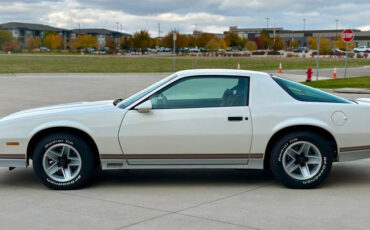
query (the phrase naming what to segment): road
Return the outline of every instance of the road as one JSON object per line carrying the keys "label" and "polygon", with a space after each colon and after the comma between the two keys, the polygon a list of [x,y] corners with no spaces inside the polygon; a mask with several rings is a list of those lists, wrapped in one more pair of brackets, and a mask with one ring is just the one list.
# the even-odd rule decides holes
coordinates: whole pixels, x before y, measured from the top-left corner
{"label": "road", "polygon": [[[32,168],[9,171],[4,168],[0,168],[0,229],[25,229],[29,230],[64,229],[72,230],[97,229],[111,230],[126,229],[273,229],[369,229],[370,223],[370,160],[335,164],[328,179],[321,187],[311,190],[294,190],[283,187],[274,180],[270,172],[247,170],[149,170],[141,171],[131,170],[109,171],[98,174],[90,187],[74,191],[53,191],[44,187],[33,174]],[[0,76],[0,116],[23,109],[51,104],[90,100],[100,100],[125,97],[162,78],[168,74],[116,74],[103,76],[91,74],[78,76],[74,75],[36,75]],[[362,97],[369,95],[350,95]]]}

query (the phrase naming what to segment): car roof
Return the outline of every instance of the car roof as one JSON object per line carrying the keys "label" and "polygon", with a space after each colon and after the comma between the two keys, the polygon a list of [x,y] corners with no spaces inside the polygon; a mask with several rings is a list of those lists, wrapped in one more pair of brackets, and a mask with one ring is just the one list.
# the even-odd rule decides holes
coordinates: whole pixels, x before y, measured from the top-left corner
{"label": "car roof", "polygon": [[215,75],[236,76],[260,77],[272,77],[268,74],[263,72],[247,70],[226,69],[192,69],[190,70],[186,70],[180,71],[176,73],[178,77],[183,78],[181,77],[194,76],[198,76]]}

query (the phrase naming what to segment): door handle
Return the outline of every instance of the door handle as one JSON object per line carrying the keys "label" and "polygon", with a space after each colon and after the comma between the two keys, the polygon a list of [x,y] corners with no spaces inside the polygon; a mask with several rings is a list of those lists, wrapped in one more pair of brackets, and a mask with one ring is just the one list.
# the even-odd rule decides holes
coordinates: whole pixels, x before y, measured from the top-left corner
{"label": "door handle", "polygon": [[243,117],[241,116],[232,116],[227,118],[229,119],[227,120],[232,121],[242,121],[243,119]]}

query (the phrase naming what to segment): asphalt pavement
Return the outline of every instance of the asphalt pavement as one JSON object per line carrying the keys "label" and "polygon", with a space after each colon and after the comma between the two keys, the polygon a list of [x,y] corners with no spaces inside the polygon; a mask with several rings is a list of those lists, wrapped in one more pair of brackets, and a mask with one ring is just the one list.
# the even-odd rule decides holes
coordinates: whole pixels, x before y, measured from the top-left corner
{"label": "asphalt pavement", "polygon": [[[5,168],[0,168],[0,229],[25,229],[29,230],[58,229],[78,230],[91,229],[115,230],[122,229],[223,229],[336,229],[370,229],[370,160],[334,164],[330,177],[319,188],[310,190],[298,190],[288,189],[280,185],[268,171],[246,170],[132,170],[106,171],[96,175],[93,183],[88,188],[72,191],[55,191],[47,189],[37,179],[33,173],[32,168],[9,171]],[[77,101],[87,101],[111,99],[125,97],[164,77],[169,74],[19,74],[0,76],[0,116],[24,109],[40,106]],[[287,74],[290,78],[298,81],[304,76],[297,74]],[[351,95],[351,97],[370,97],[370,95]]]}

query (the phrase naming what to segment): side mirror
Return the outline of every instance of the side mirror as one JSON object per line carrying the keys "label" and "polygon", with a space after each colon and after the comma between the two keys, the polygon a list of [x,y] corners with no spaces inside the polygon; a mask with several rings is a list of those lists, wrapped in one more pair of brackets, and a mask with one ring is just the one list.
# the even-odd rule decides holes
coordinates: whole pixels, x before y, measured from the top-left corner
{"label": "side mirror", "polygon": [[148,100],[135,107],[136,110],[141,113],[148,113],[152,108],[152,104],[150,100]]}

